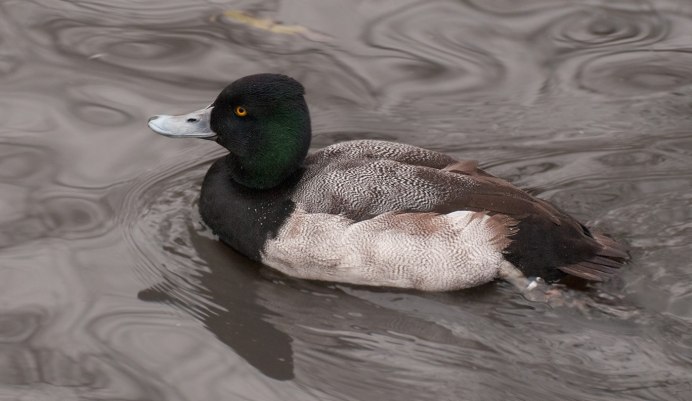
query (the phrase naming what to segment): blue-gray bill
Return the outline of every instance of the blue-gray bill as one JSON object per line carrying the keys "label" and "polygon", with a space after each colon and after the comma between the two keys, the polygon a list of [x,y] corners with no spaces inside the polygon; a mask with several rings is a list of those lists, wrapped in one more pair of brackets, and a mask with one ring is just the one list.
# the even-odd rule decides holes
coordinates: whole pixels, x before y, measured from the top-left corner
{"label": "blue-gray bill", "polygon": [[151,117],[148,121],[148,125],[154,132],[168,137],[181,138],[191,138],[214,139],[217,135],[210,129],[210,117],[213,107],[211,106],[190,113],[179,115],[159,115]]}

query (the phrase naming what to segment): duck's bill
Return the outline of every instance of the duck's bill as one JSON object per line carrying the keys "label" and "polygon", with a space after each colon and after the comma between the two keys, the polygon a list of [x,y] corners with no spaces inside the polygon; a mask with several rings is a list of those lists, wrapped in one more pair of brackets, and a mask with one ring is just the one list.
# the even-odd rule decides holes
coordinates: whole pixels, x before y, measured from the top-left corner
{"label": "duck's bill", "polygon": [[182,115],[158,115],[150,118],[147,125],[155,132],[165,136],[178,138],[185,137],[191,138],[214,139],[217,135],[210,129],[210,119],[211,111],[213,107],[209,107],[190,113]]}

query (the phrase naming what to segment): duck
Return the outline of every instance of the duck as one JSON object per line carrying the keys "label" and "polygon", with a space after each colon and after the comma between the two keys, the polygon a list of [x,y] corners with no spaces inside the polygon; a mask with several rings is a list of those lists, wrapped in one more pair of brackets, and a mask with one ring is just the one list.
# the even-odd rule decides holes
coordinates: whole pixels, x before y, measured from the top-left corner
{"label": "duck", "polygon": [[355,140],[337,143],[309,154],[312,134],[310,115],[302,83],[283,74],[263,73],[243,77],[227,85],[208,107],[183,115],[155,115],[148,120],[149,129],[166,137],[211,139],[229,151],[211,164],[202,183],[199,204],[200,217],[221,241],[246,257],[294,278],[360,285],[403,288],[427,291],[453,291],[504,279],[525,289],[538,279],[552,283],[571,276],[587,282],[606,281],[615,275],[630,257],[626,247],[606,235],[591,229],[555,206],[479,168],[478,161],[456,159],[443,153],[403,143],[375,140]]}

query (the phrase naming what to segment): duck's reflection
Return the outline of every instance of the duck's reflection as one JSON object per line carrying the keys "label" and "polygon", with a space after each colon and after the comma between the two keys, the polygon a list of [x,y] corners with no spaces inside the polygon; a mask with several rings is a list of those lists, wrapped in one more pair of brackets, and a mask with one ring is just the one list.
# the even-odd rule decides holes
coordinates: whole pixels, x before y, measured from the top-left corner
{"label": "duck's reflection", "polygon": [[[463,304],[466,298],[483,298],[495,293],[481,287],[468,292],[448,294],[423,294],[415,292],[345,286],[291,279],[277,274],[277,280],[267,280],[261,273],[272,275],[271,270],[248,260],[216,240],[204,236],[190,226],[188,231],[190,246],[209,270],[187,269],[183,280],[167,280],[139,293],[139,298],[148,301],[168,302],[193,312],[216,337],[266,376],[278,380],[289,380],[297,376],[299,381],[324,391],[356,394],[360,391],[349,383],[360,383],[363,391],[377,383],[382,374],[401,363],[407,364],[412,356],[405,349],[419,340],[429,344],[413,353],[421,352],[428,347],[440,347],[440,357],[449,358],[443,354],[465,353],[471,350],[481,356],[495,353],[478,339],[458,332],[443,321],[430,320],[430,312],[443,304]],[[450,315],[447,321],[472,320],[473,312],[468,317],[456,307],[447,311]],[[392,382],[411,382],[407,369],[401,368],[399,374],[389,375]],[[365,363],[369,356],[386,358],[385,364]],[[204,303],[191,300],[202,295]],[[445,314],[437,309],[436,318]],[[294,349],[295,341],[299,341],[299,349]],[[333,381],[334,376],[344,380]]]}
{"label": "duck's reflection", "polygon": [[196,271],[200,286],[197,290],[203,297],[212,301],[211,305],[190,305],[188,301],[184,303],[174,294],[179,291],[171,282],[158,285],[142,291],[138,295],[140,300],[166,302],[178,305],[186,309],[192,308],[195,316],[199,316],[204,325],[221,341],[230,347],[240,356],[265,375],[276,380],[291,380],[294,376],[291,337],[276,328],[265,320],[272,312],[257,302],[257,283],[262,281],[256,277],[258,269],[249,261],[218,242],[200,235],[191,229],[189,233],[193,248],[197,251],[198,255],[209,267],[211,271]]}

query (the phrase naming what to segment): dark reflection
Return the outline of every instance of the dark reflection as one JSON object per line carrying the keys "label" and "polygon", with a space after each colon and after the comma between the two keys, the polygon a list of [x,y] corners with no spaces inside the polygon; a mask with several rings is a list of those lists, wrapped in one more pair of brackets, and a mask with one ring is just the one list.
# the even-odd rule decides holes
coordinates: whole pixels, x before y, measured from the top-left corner
{"label": "dark reflection", "polygon": [[[329,393],[345,394],[362,398],[391,370],[392,363],[410,364],[412,359],[426,358],[447,366],[486,371],[478,380],[490,383],[486,358],[496,359],[496,352],[473,334],[457,332],[459,321],[481,320],[480,326],[491,324],[476,311],[463,316],[455,306],[448,310],[445,305],[469,304],[477,307],[479,301],[497,296],[493,285],[453,294],[422,294],[416,292],[354,287],[291,279],[246,259],[216,240],[208,238],[199,226],[199,217],[194,211],[201,178],[208,162],[193,162],[192,166],[178,166],[140,178],[143,184],[135,186],[128,196],[142,215],[129,217],[128,237],[142,253],[140,271],[158,277],[154,285],[138,294],[139,300],[168,303],[187,312],[201,321],[216,337],[266,376],[279,380],[293,380]],[[410,369],[404,369],[391,377],[385,391],[393,398],[404,385],[425,388],[429,376],[415,377]],[[377,358],[381,346],[393,348],[387,362],[370,364],[367,359]],[[513,296],[502,292],[499,297]]]}
{"label": "dark reflection", "polygon": [[211,268],[210,272],[200,272],[196,278],[199,282],[199,294],[213,303],[206,308],[181,301],[174,293],[180,290],[172,287],[176,284],[167,282],[142,291],[138,294],[138,298],[145,301],[168,302],[191,310],[217,338],[227,345],[254,367],[267,376],[277,380],[289,380],[294,378],[291,337],[267,322],[267,316],[273,313],[258,304],[256,291],[257,271],[258,265],[252,263],[216,241],[202,236],[190,229],[191,244],[205,264]]}
{"label": "dark reflection", "polygon": [[141,254],[141,262],[137,267],[144,275],[153,275],[156,281],[153,286],[138,293],[138,298],[143,301],[168,303],[186,311],[199,320],[222,342],[266,376],[278,380],[291,380],[294,376],[292,338],[269,322],[275,312],[263,306],[257,294],[257,266],[219,242],[205,236],[199,225],[199,216],[195,214],[196,201],[204,172],[210,163],[204,157],[201,162],[193,157],[185,163],[176,162],[169,168],[140,177],[141,182],[128,192],[127,203],[133,214],[125,218],[130,227],[126,237]]}

